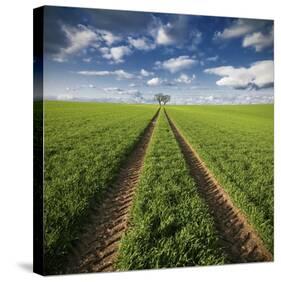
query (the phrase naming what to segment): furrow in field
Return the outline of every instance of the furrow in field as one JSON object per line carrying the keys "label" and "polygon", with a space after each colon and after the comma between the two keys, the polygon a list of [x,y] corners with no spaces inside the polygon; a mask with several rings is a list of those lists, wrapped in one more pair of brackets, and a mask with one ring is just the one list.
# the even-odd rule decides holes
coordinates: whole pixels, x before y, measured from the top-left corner
{"label": "furrow in field", "polygon": [[220,233],[222,246],[231,257],[232,262],[243,262],[272,261],[273,259],[272,254],[268,251],[259,237],[240,210],[235,207],[230,198],[214,177],[196,152],[189,143],[183,136],[177,128],[166,112],[165,112],[171,128],[185,158],[187,164],[190,168],[190,172],[197,184],[199,193],[206,202],[209,208],[210,212],[213,216],[219,233]]}
{"label": "furrow in field", "polygon": [[161,110],[144,163],[130,215],[129,227],[122,238],[118,252],[118,257],[115,268],[121,271],[144,269],[148,269],[205,265],[224,264],[229,262],[228,257],[219,245],[219,239],[215,224],[206,204],[199,196],[195,181],[191,176],[180,149],[163,111]]}
{"label": "furrow in field", "polygon": [[145,156],[159,113],[159,110],[147,127],[135,148],[128,158],[126,162],[121,168],[118,176],[116,182],[104,197],[104,201],[96,208],[86,232],[81,236],[78,244],[72,251],[66,271],[68,273],[95,272],[111,271],[114,270],[114,264],[120,240],[128,224],[128,213],[132,204],[134,191],[137,185],[142,168]]}

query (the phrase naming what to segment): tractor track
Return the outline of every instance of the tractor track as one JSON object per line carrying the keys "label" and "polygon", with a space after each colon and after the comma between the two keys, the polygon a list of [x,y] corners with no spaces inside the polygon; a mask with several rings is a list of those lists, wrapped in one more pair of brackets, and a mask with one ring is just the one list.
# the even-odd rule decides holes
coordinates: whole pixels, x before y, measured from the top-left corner
{"label": "tractor track", "polygon": [[199,194],[206,202],[210,212],[214,219],[216,228],[218,232],[221,246],[229,257],[231,263],[254,262],[273,261],[273,256],[266,248],[257,233],[249,223],[244,215],[239,209],[235,207],[230,198],[223,188],[214,177],[208,169],[197,153],[183,136],[168,115],[166,111],[164,111],[171,128],[183,154],[188,167],[190,168],[190,175],[194,178],[197,185]]}
{"label": "tractor track", "polygon": [[114,264],[116,260],[119,243],[122,236],[128,225],[129,212],[133,201],[136,186],[137,186],[142,169],[145,156],[159,113],[159,109],[151,121],[146,128],[140,139],[126,161],[122,166],[115,182],[108,190],[105,194],[103,202],[97,207],[91,216],[90,221],[86,228],[86,230],[81,236],[78,243],[73,248],[69,257],[65,273],[109,272],[114,270]]}

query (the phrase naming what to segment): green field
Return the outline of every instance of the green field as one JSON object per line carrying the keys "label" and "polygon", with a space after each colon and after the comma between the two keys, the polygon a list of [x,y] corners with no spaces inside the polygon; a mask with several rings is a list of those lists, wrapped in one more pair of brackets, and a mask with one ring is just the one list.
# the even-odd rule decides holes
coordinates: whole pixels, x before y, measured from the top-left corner
{"label": "green field", "polygon": [[114,180],[120,164],[124,161],[148,123],[156,112],[157,107],[153,105],[127,105],[84,103],[54,102],[44,102],[45,115],[44,142],[45,157],[44,162],[44,203],[45,253],[49,260],[64,254],[68,249],[72,241],[76,239],[89,211],[89,207],[94,207],[104,192]]}
{"label": "green field", "polygon": [[172,267],[180,267],[192,265],[203,265],[222,264],[226,262],[226,257],[218,245],[218,239],[212,217],[208,214],[208,210],[202,199],[198,195],[194,181],[189,174],[177,143],[169,126],[163,111],[162,111],[159,118],[145,163],[137,194],[132,212],[131,227],[122,241],[119,255],[118,268],[122,270],[145,269]]}
{"label": "green field", "polygon": [[229,194],[238,208],[239,208],[247,215],[249,220],[256,229],[270,250],[273,251],[273,170],[274,165],[273,158],[274,143],[273,134],[273,105],[252,105],[246,106],[171,106],[167,107],[167,112],[194,148]]}
{"label": "green field", "polygon": [[[44,101],[44,245],[46,258],[51,267],[57,263],[57,259],[67,254],[71,246],[78,238],[92,208],[102,202],[106,191],[115,181],[120,169],[158,109],[158,105],[135,105]],[[121,270],[199,265],[221,264],[229,262],[227,256],[218,245],[218,235],[212,218],[205,203],[199,195],[195,182],[189,174],[189,170],[164,114],[161,109],[147,152],[130,215],[130,225],[121,241],[117,264],[117,268]],[[247,106],[166,106],[167,113],[230,196],[236,206],[242,210],[265,243],[269,250],[273,251],[273,105],[251,105]]]}

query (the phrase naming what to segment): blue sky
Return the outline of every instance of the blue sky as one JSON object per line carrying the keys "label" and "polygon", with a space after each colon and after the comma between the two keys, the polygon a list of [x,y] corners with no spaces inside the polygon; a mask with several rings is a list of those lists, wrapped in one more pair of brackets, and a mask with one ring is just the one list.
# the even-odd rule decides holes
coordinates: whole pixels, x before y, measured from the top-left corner
{"label": "blue sky", "polygon": [[225,104],[248,103],[273,103],[273,21],[248,19],[135,12],[89,9],[54,7],[46,7],[44,17],[44,95],[46,99],[119,102],[134,103],[151,103],[155,94],[160,93],[171,95],[171,103],[180,104]]}

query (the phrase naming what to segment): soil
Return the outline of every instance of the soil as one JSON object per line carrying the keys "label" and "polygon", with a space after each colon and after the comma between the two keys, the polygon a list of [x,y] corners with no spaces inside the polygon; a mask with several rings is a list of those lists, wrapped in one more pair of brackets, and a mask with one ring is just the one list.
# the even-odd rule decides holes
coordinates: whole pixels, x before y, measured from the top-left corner
{"label": "soil", "polygon": [[254,262],[273,261],[273,255],[269,252],[256,232],[247,220],[245,215],[235,206],[230,198],[223,188],[218,182],[201,159],[197,153],[175,125],[174,123],[165,111],[165,113],[171,128],[184,156],[187,165],[190,169],[191,176],[195,179],[198,189],[200,195],[207,204],[210,212],[214,219],[215,223],[220,239],[220,243],[222,247],[228,255],[232,263]]}
{"label": "soil", "polygon": [[121,167],[119,174],[115,183],[106,193],[104,200],[96,209],[91,217],[85,233],[81,236],[75,248],[73,248],[69,257],[65,273],[109,272],[114,270],[114,265],[120,241],[128,225],[128,221],[129,213],[142,169],[145,156],[159,113],[159,110],[149,124],[132,152],[128,157],[125,163]]}
{"label": "soil", "polygon": [[[116,261],[120,241],[128,225],[130,210],[141,173],[147,149],[149,145],[159,113],[159,110],[149,124],[132,152],[129,156],[124,164],[122,165],[115,184],[110,187],[106,193],[103,201],[95,210],[91,216],[89,224],[70,254],[65,272],[66,273],[109,272],[115,270],[114,266]],[[257,233],[247,220],[245,215],[233,203],[228,195],[212,174],[196,152],[185,138],[165,111],[168,121],[185,159],[191,175],[194,179],[198,188],[199,195],[204,199],[214,220],[218,235],[220,245],[224,250],[231,263],[273,261],[273,256],[267,249],[260,238]]]}

